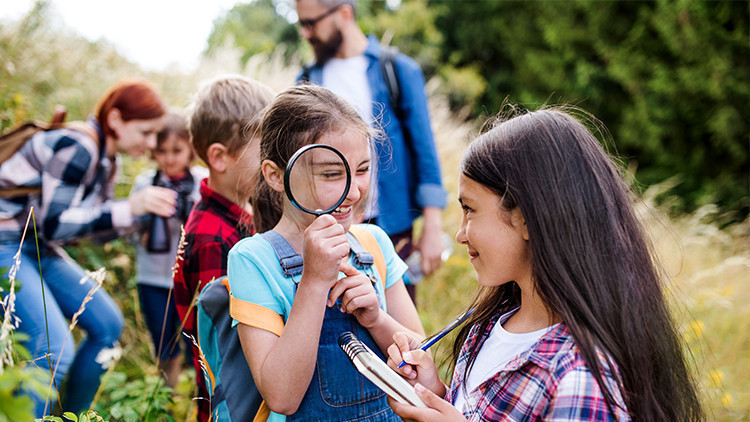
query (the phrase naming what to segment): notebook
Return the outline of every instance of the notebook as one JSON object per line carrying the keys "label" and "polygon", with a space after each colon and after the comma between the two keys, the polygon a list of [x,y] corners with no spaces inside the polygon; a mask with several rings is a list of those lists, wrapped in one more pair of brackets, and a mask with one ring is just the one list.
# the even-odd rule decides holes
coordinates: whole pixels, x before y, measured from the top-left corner
{"label": "notebook", "polygon": [[393,370],[351,332],[347,331],[340,335],[338,341],[339,345],[351,360],[357,370],[387,394],[399,402],[419,407],[427,407],[416,394],[412,385],[407,382],[404,378]]}

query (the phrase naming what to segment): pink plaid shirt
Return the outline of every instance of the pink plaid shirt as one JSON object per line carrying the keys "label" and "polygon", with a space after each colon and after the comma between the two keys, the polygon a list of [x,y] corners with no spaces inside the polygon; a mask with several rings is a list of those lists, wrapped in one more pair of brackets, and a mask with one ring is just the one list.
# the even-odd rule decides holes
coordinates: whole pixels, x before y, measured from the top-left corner
{"label": "pink plaid shirt", "polygon": [[[580,420],[607,420],[630,421],[628,413],[620,391],[617,387],[603,354],[599,353],[599,361],[603,371],[604,381],[613,393],[616,404],[612,413],[606,403],[599,385],[587,366],[566,325],[562,323],[546,334],[528,350],[515,357],[503,368],[468,394],[465,408],[461,409],[469,421],[505,421],[538,420],[563,421]],[[484,342],[504,311],[494,315],[485,332],[479,333],[479,324],[473,327],[461,351],[446,400],[453,403],[463,384],[463,377],[468,361],[470,347],[478,341]],[[512,314],[508,314],[501,324]]]}

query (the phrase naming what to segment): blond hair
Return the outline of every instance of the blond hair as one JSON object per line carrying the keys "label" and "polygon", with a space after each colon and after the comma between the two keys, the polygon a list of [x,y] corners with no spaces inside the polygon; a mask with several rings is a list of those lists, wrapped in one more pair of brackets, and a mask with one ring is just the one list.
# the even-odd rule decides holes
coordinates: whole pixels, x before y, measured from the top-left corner
{"label": "blond hair", "polygon": [[223,75],[203,83],[200,87],[188,109],[191,142],[197,155],[208,165],[207,154],[208,147],[212,144],[219,143],[225,146],[230,154],[234,156],[237,152],[251,141],[250,137],[243,136],[243,132],[254,132],[259,128],[247,128],[247,124],[260,126],[258,116],[273,99],[275,94],[271,88],[256,80],[240,75]]}

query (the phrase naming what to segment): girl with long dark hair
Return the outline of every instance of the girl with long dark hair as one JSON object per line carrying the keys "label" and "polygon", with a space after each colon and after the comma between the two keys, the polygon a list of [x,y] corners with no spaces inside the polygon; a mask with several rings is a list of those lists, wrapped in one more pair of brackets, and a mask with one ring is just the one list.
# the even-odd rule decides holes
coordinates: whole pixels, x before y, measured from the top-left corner
{"label": "girl with long dark hair", "polygon": [[429,354],[415,348],[418,342],[404,334],[394,334],[395,344],[389,348],[389,364],[395,368],[402,359],[410,364],[399,370],[412,383],[429,410],[392,403],[393,410],[402,417],[417,420],[631,420],[700,420],[702,411],[662,289],[659,273],[644,233],[633,208],[629,189],[615,165],[592,133],[567,109],[559,108],[523,113],[502,120],[472,143],[461,164],[458,193],[464,216],[455,240],[466,246],[482,289],[471,305],[476,310],[461,328],[453,349],[453,377],[450,388],[441,383]]}

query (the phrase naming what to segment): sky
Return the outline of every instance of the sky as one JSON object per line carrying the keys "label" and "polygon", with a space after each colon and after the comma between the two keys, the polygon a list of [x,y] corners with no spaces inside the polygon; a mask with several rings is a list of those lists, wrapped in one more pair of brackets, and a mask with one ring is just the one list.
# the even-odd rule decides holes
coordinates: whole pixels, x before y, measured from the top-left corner
{"label": "sky", "polygon": [[[207,39],[213,27],[213,20],[232,8],[239,0],[138,0],[118,1],[96,0],[51,0],[51,12],[60,16],[66,25],[74,29],[92,42],[104,37],[114,44],[121,55],[136,63],[146,70],[161,71],[172,64],[177,64],[182,70],[190,70],[197,64],[200,53],[205,49]],[[34,0],[0,0],[0,21],[20,18],[33,7]]]}

